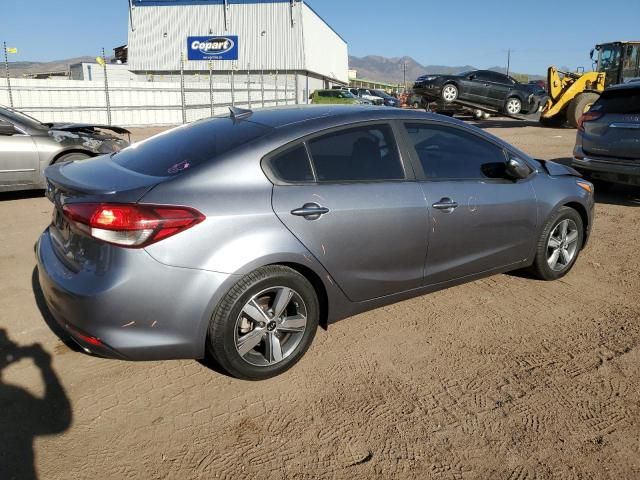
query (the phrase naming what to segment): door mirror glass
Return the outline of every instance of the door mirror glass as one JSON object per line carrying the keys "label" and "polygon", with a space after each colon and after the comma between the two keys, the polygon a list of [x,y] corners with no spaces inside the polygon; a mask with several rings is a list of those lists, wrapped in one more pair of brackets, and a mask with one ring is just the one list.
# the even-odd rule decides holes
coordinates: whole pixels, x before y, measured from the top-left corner
{"label": "door mirror glass", "polygon": [[531,174],[532,170],[524,161],[516,157],[511,157],[506,165],[506,172],[508,176],[514,179],[522,179],[526,178]]}
{"label": "door mirror glass", "polygon": [[0,135],[7,136],[15,135],[15,134],[19,133],[12,124],[8,123],[0,123]]}
{"label": "door mirror glass", "polygon": [[469,75],[468,79],[470,80],[474,80],[476,79],[476,75],[474,74],[470,74],[472,75]]}

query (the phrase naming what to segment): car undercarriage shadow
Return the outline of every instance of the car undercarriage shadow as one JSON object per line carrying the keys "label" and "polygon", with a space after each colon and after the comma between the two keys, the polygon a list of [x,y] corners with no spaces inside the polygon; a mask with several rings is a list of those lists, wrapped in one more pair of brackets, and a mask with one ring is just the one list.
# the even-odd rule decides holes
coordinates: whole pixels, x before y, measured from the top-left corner
{"label": "car undercarriage shadow", "polygon": [[599,204],[614,205],[632,207],[640,207],[640,187],[625,185],[611,185],[599,190],[598,185],[596,185],[595,196],[595,201]]}
{"label": "car undercarriage shadow", "polygon": [[[34,460],[33,442],[37,436],[61,434],[70,427],[72,420],[72,411],[70,402],[51,364],[51,356],[38,344],[21,346],[13,342],[8,336],[6,330],[0,328],[0,479],[20,479],[29,480],[38,478]],[[23,359],[31,359],[40,371],[44,385],[44,396],[37,397],[21,386],[4,382],[2,378],[2,370]]]}
{"label": "car undercarriage shadow", "polygon": [[38,198],[44,196],[44,189],[38,189],[36,190],[25,190],[5,192],[0,192],[0,202],[5,201],[18,200],[32,198]]}
{"label": "car undercarriage shadow", "polygon": [[[640,187],[631,185],[619,184],[614,184],[606,182],[600,182],[595,179],[595,203],[602,204],[635,207],[640,207]],[[561,157],[550,160],[554,162],[570,166],[572,161],[572,157]]]}
{"label": "car undercarriage shadow", "polygon": [[499,117],[494,119],[480,120],[472,120],[468,122],[477,127],[482,129],[503,128],[512,128],[535,127],[541,127],[540,123],[535,121],[521,120]]}

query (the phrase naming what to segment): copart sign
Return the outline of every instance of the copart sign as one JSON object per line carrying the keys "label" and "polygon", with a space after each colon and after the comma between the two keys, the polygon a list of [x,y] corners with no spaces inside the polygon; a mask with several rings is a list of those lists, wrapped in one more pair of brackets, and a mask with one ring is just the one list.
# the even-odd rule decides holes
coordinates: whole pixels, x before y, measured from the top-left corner
{"label": "copart sign", "polygon": [[188,60],[238,60],[238,36],[191,36],[187,38]]}

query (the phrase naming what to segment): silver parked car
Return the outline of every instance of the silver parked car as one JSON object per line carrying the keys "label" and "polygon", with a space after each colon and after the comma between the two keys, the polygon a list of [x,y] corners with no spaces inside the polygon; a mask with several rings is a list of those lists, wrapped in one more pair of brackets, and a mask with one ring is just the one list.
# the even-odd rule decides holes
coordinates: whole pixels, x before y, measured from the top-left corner
{"label": "silver parked car", "polygon": [[128,141],[123,138],[107,133],[108,130],[121,135],[128,135],[129,131],[124,128],[104,125],[82,124],[61,124],[43,123],[32,117],[13,109],[0,106],[0,192],[7,191],[45,188],[44,171],[48,166],[58,162],[86,159],[98,155],[118,151],[128,146]]}
{"label": "silver parked car", "polygon": [[456,120],[423,112],[361,106],[302,106],[255,111],[234,110],[230,116],[206,119],[165,132],[112,155],[47,168],[48,195],[54,205],[52,222],[39,239],[37,253],[40,284],[52,314],[82,347],[99,355],[136,360],[204,357],[206,351],[232,375],[250,379],[267,378],[289,369],[307,350],[319,324],[327,324],[364,311],[496,273],[529,267],[537,277],[551,281],[568,273],[587,240],[592,223],[593,187],[569,167],[535,160],[497,138]]}
{"label": "silver parked car", "polygon": [[589,111],[582,116],[579,122],[573,161],[572,165],[586,176],[604,183],[620,183],[640,186],[640,83],[629,83],[614,86],[605,90]]}

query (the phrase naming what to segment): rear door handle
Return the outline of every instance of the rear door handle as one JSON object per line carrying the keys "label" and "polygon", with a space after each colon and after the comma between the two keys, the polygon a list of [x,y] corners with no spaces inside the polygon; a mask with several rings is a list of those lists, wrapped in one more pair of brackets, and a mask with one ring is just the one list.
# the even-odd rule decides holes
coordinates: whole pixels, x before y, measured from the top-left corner
{"label": "rear door handle", "polygon": [[447,197],[445,197],[440,200],[431,206],[435,209],[446,211],[449,213],[453,211],[454,209],[458,207],[458,203],[454,201]]}
{"label": "rear door handle", "polygon": [[323,215],[329,213],[330,210],[315,203],[305,203],[302,207],[295,209],[290,212],[293,215],[297,216],[301,216],[308,220],[315,220],[319,218]]}

